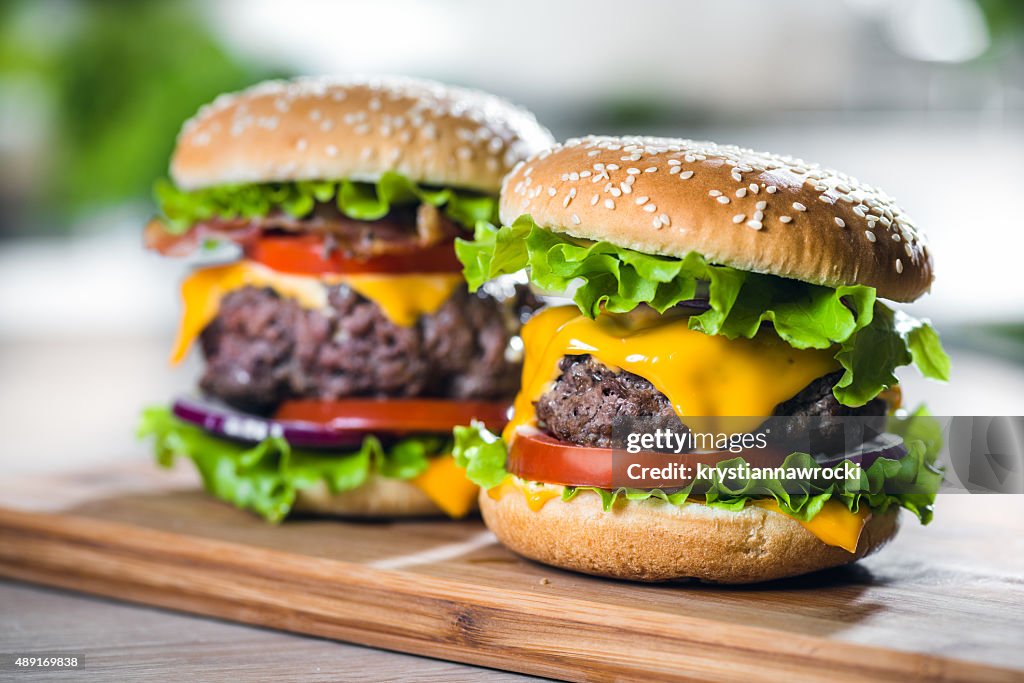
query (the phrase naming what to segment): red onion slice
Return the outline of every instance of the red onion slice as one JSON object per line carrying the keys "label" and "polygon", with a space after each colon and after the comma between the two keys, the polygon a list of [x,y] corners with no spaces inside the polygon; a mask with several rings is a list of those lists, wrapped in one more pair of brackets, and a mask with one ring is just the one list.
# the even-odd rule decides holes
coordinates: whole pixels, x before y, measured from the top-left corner
{"label": "red onion slice", "polygon": [[358,448],[367,432],[348,430],[340,430],[310,422],[294,420],[276,420],[252,415],[209,402],[186,398],[178,398],[172,405],[172,412],[177,418],[199,427],[216,436],[248,443],[257,443],[269,437],[282,437],[295,447],[322,449],[345,449]]}

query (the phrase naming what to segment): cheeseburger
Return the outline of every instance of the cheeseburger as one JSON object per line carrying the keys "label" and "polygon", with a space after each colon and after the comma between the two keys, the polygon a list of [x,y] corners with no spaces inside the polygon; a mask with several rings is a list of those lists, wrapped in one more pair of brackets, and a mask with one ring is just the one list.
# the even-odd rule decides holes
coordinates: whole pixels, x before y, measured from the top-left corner
{"label": "cheeseburger", "polygon": [[299,79],[264,83],[237,94],[222,95],[183,125],[170,166],[170,178],[155,189],[162,214],[145,228],[145,245],[163,254],[208,256],[182,284],[183,313],[171,359],[177,363],[196,345],[205,360],[198,395],[145,411],[139,432],[153,439],[163,465],[178,455],[193,460],[211,494],[275,522],[295,511],[359,516],[464,515],[475,505],[476,491],[450,458],[451,428],[476,419],[498,430],[505,422],[521,369],[510,345],[518,330],[524,297],[468,293],[452,246],[455,237],[470,234],[476,223],[496,221],[499,182],[515,163],[553,142],[530,113],[491,95],[425,81],[404,79],[348,80]]}
{"label": "cheeseburger", "polygon": [[[933,265],[924,236],[887,194],[846,175],[792,158],[704,142],[646,137],[587,137],[556,146],[518,164],[504,181],[500,204],[501,228],[479,224],[473,240],[457,240],[456,248],[472,291],[496,276],[528,267],[531,282],[545,292],[571,295],[572,304],[547,308],[531,317],[522,330],[524,369],[512,419],[500,435],[479,422],[455,430],[455,458],[482,490],[478,501],[486,524],[511,550],[535,560],[575,571],[634,580],[696,579],[723,583],[746,583],[781,578],[850,563],[877,549],[895,535],[901,507],[928,523],[940,477],[929,418],[901,410],[895,368],[913,363],[928,377],[946,380],[950,365],[932,328],[882,301],[910,302],[929,290]],[[628,448],[636,436],[644,451]]]}

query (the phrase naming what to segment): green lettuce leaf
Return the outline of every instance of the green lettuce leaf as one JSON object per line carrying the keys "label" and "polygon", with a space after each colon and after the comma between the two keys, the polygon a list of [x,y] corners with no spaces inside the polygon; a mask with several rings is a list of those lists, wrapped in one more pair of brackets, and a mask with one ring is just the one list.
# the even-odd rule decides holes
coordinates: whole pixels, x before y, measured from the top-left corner
{"label": "green lettuce leaf", "polygon": [[310,215],[317,203],[334,201],[343,214],[353,219],[370,221],[383,218],[395,204],[427,203],[440,208],[457,223],[471,229],[480,221],[497,221],[497,197],[449,188],[433,189],[420,186],[401,174],[387,171],[376,183],[358,182],[349,180],[327,181],[301,181],[281,183],[222,185],[194,191],[180,190],[167,180],[159,180],[155,186],[154,192],[167,231],[173,234],[184,234],[197,222],[212,218],[259,218],[279,209],[296,219]]}
{"label": "green lettuce leaf", "polygon": [[488,223],[477,223],[473,240],[456,240],[456,252],[464,267],[464,275],[472,291],[496,276],[530,268],[530,280],[546,291],[563,292],[578,284],[573,299],[583,314],[593,318],[603,310],[623,314],[644,303],[661,312],[693,297],[706,284],[710,309],[689,319],[690,327],[710,335],[752,338],[767,322],[778,336],[794,348],[836,348],[836,358],[845,372],[832,391],[843,405],[861,406],[898,381],[893,373],[897,367],[914,363],[925,376],[946,381],[949,375],[949,360],[929,323],[895,313],[877,299],[875,289],[864,286],[827,287],[711,264],[694,252],[681,259],[643,253],[602,242],[577,239],[541,228],[526,214],[507,226],[496,228]]}
{"label": "green lettuce leaf", "polygon": [[458,426],[453,429],[454,445],[452,453],[457,465],[466,470],[469,479],[483,488],[491,488],[498,485],[508,474],[505,468],[507,457],[506,445],[502,439],[488,430],[482,422],[474,420],[470,426]]}
{"label": "green lettuce leaf", "polygon": [[255,445],[246,445],[219,438],[196,426],[176,418],[167,407],[160,406],[144,409],[137,432],[139,438],[153,438],[158,463],[169,468],[176,457],[189,457],[198,469],[206,489],[211,494],[240,508],[255,512],[271,522],[279,522],[291,512],[297,492],[324,483],[332,494],[347,491],[363,486],[372,471],[387,478],[412,479],[427,469],[430,456],[443,452],[448,440],[436,437],[416,437],[404,439],[386,448],[375,437],[367,436],[359,449],[345,453],[321,453],[293,448],[284,438],[270,437]]}
{"label": "green lettuce leaf", "polygon": [[[921,408],[908,418],[890,420],[890,431],[903,437],[908,453],[900,459],[878,458],[866,469],[855,466],[856,477],[831,480],[821,475],[824,469],[807,453],[791,453],[780,465],[784,468],[805,468],[815,474],[805,480],[740,478],[724,478],[722,472],[731,468],[740,468],[747,463],[739,457],[719,463],[710,480],[695,481],[686,487],[672,490],[622,488],[611,490],[594,487],[563,487],[562,500],[570,500],[584,490],[601,496],[603,508],[608,511],[619,502],[641,501],[653,498],[674,505],[684,505],[691,496],[700,495],[708,506],[738,511],[755,499],[773,499],[784,513],[803,521],[813,519],[829,499],[836,499],[854,513],[863,506],[882,514],[893,505],[908,509],[924,524],[931,522],[935,498],[943,479],[942,469],[936,466],[936,458],[942,444],[940,425]],[[456,428],[453,454],[457,463],[466,469],[468,479],[484,488],[496,487],[506,476],[507,449],[504,442],[477,421],[470,426]],[[843,464],[838,463],[832,469],[842,472]]]}

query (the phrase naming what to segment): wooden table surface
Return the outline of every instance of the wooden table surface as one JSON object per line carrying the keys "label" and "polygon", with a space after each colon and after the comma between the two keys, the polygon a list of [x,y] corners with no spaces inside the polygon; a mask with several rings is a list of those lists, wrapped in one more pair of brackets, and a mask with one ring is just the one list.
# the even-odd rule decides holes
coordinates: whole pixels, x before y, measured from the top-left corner
{"label": "wooden table surface", "polygon": [[14,582],[0,580],[0,655],[31,653],[73,654],[84,657],[82,669],[72,673],[35,671],[21,676],[0,668],[0,680],[63,681],[73,680],[86,682],[176,680],[229,681],[363,681],[400,680],[420,683],[473,681],[496,682],[539,680],[533,677],[268,630]]}

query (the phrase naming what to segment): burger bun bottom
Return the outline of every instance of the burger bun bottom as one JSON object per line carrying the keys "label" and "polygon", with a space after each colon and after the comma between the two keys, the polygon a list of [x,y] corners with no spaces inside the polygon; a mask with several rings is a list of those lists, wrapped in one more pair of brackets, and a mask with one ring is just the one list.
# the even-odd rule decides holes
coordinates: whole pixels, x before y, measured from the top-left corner
{"label": "burger bun bottom", "polygon": [[744,584],[784,578],[849,564],[877,550],[895,535],[898,528],[898,507],[872,516],[864,527],[855,553],[825,544],[796,521],[783,514],[751,506],[737,512],[710,507],[698,503],[676,506],[660,500],[632,501],[606,512],[597,493],[583,491],[567,502],[554,497],[536,512],[529,508],[524,496],[512,491],[496,500],[482,492],[478,500],[485,523],[504,545],[524,557],[561,568],[594,575],[639,581],[698,580],[711,583]]}
{"label": "burger bun bottom", "polygon": [[371,475],[363,485],[355,489],[334,494],[322,483],[317,486],[299,491],[293,508],[295,512],[316,515],[371,519],[407,518],[441,516],[445,514],[423,491],[409,481]]}

